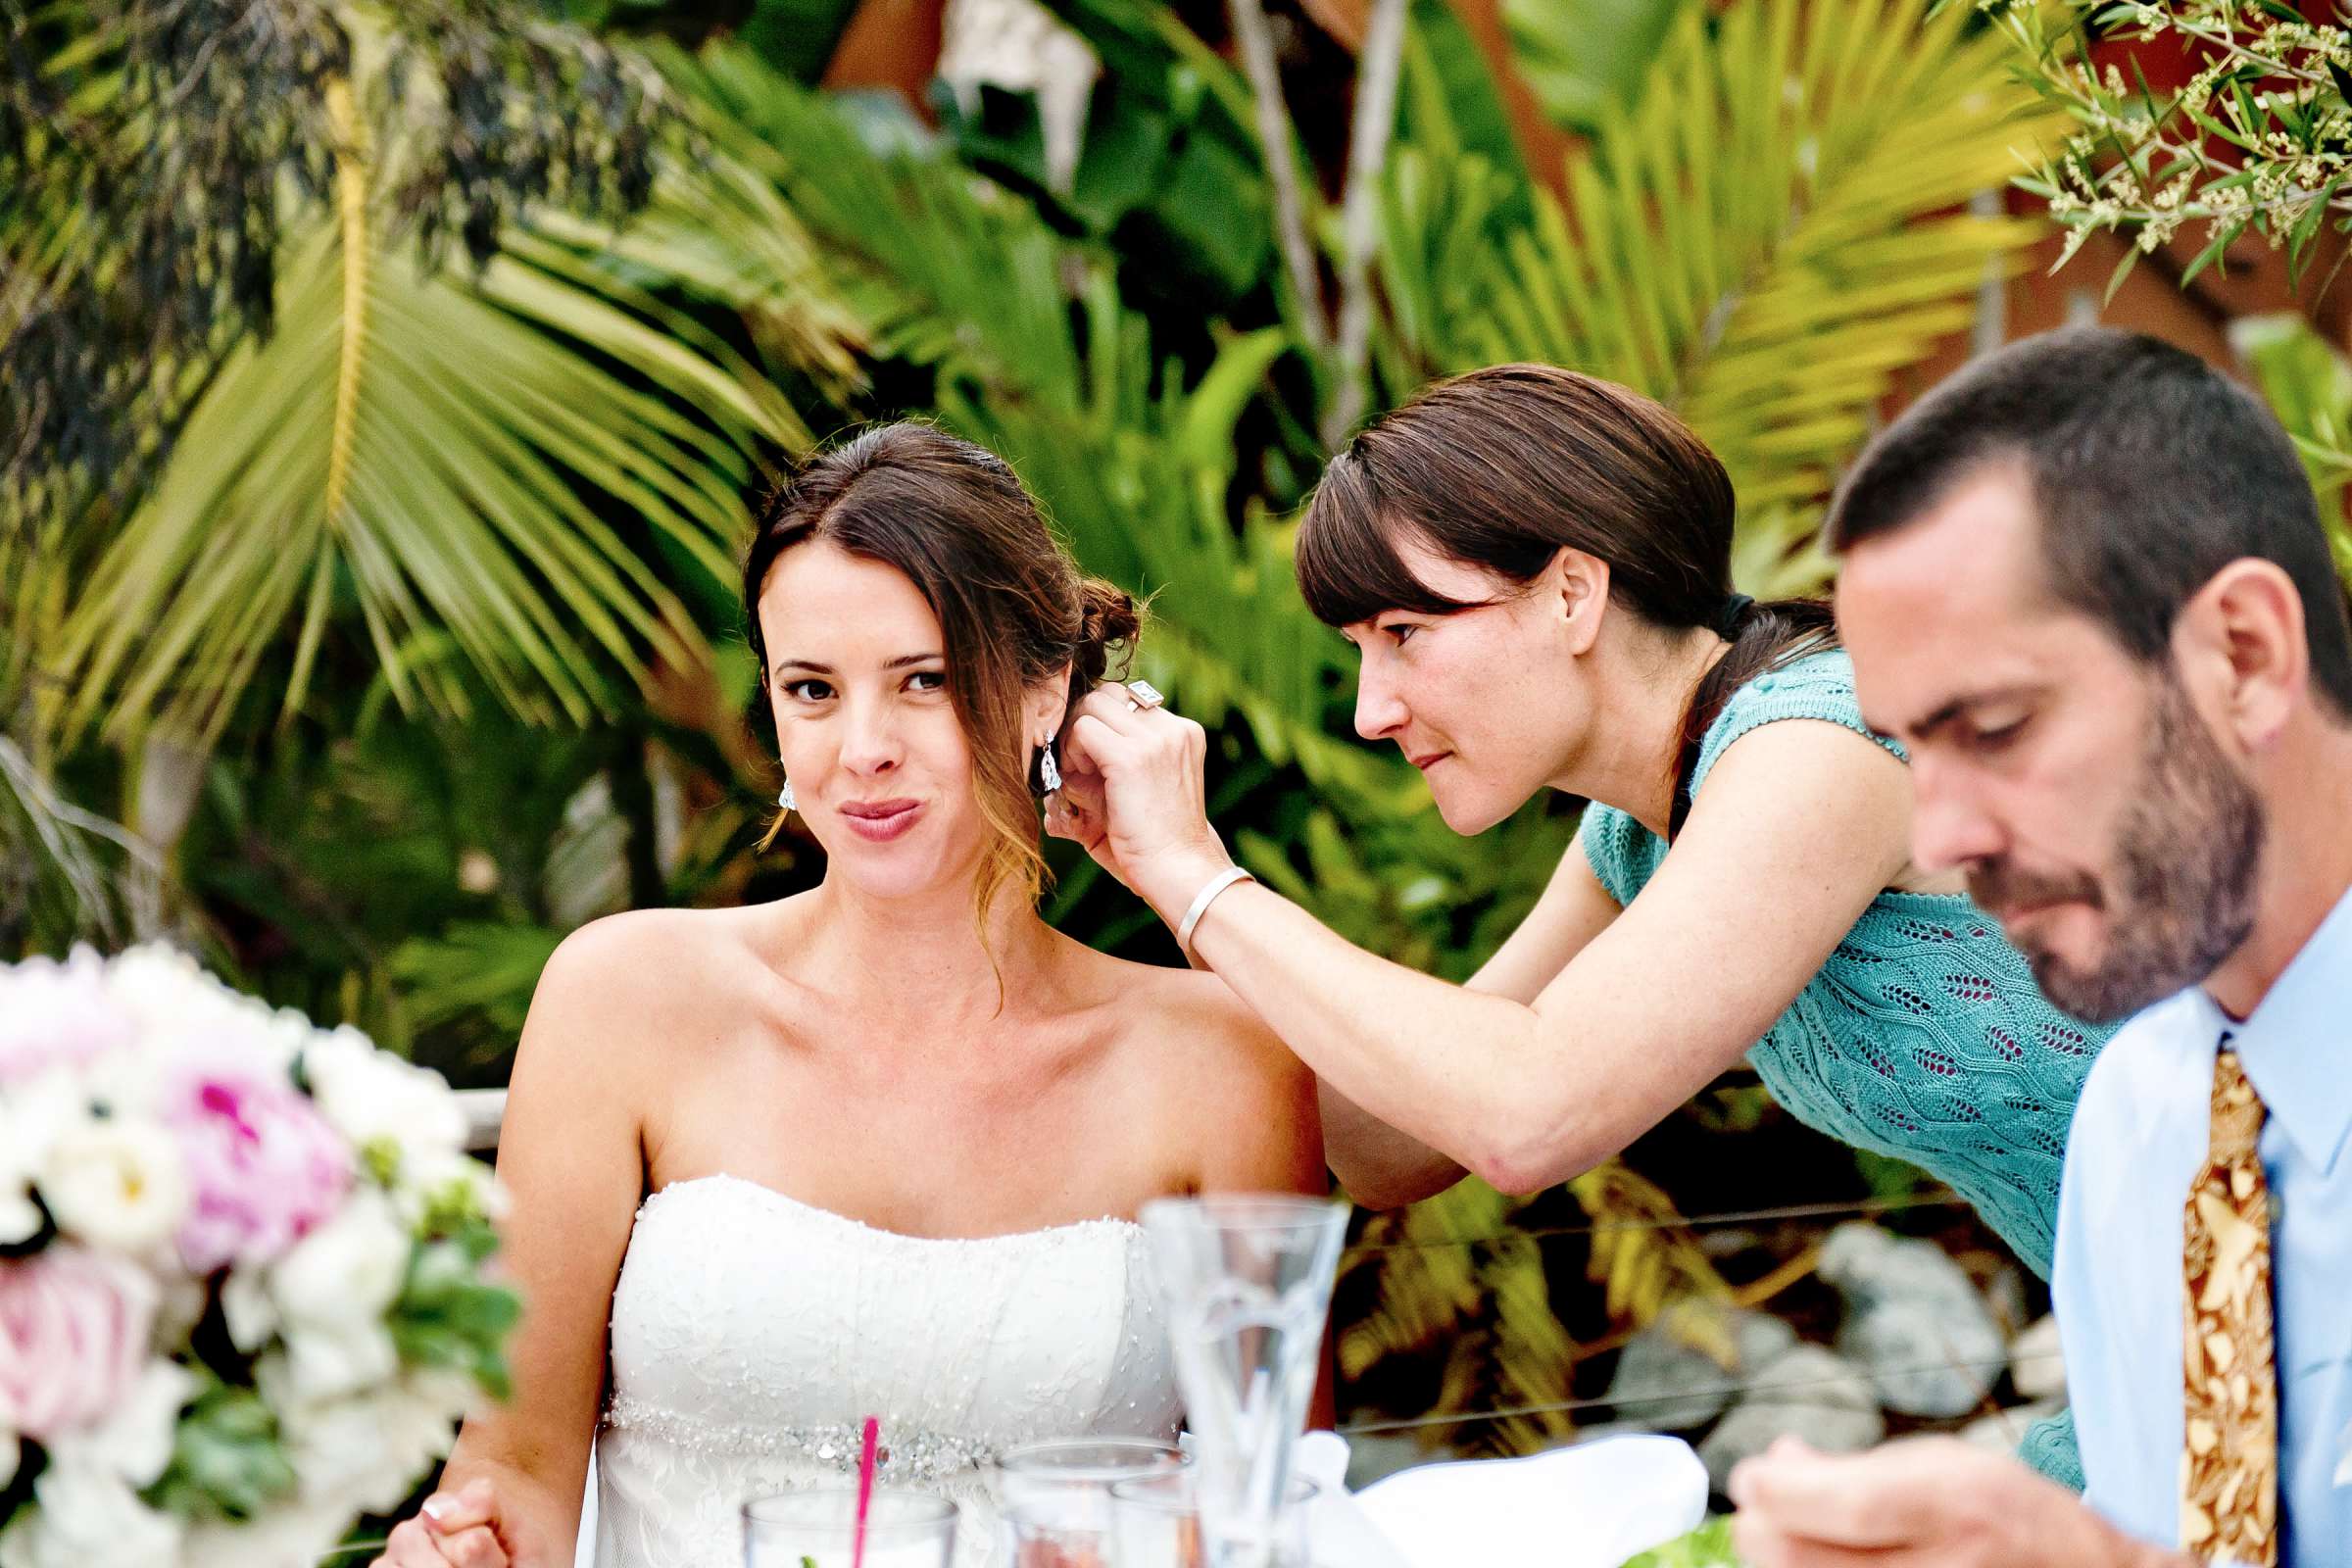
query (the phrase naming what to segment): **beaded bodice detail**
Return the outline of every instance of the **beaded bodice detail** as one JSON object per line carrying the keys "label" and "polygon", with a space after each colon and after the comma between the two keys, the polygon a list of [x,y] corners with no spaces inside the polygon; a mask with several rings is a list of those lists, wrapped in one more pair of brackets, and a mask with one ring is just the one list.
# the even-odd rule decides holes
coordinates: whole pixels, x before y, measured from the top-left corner
{"label": "beaded bodice detail", "polygon": [[875,1229],[747,1181],[720,1175],[669,1185],[641,1205],[614,1294],[610,1342],[612,1389],[598,1442],[597,1568],[735,1568],[743,1561],[738,1508],[749,1497],[855,1477],[863,1417],[881,1418],[881,1481],[941,1492],[964,1506],[956,1568],[990,1565],[994,1524],[983,1468],[1003,1447],[1043,1439],[1090,1434],[1172,1437],[1181,1411],[1139,1227],[1109,1219],[985,1239],[927,1240]]}

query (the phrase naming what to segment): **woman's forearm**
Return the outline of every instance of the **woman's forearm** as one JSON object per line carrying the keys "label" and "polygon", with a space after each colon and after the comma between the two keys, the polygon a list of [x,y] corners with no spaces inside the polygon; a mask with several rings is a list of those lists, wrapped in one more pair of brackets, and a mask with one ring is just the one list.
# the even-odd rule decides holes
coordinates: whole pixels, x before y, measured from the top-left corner
{"label": "woman's forearm", "polygon": [[1400,1207],[1443,1192],[1460,1180],[1466,1171],[1460,1163],[1424,1143],[1371,1115],[1323,1083],[1320,1098],[1324,1152],[1329,1168],[1353,1201],[1363,1207],[1382,1210]]}
{"label": "woman's forearm", "polygon": [[1538,1190],[1604,1159],[1647,1125],[1626,1125],[1625,1102],[1545,1043],[1544,1021],[1523,1003],[1455,986],[1364,953],[1272,891],[1246,883],[1221,894],[1195,931],[1193,948],[1337,1094],[1357,1108],[1504,1189]]}

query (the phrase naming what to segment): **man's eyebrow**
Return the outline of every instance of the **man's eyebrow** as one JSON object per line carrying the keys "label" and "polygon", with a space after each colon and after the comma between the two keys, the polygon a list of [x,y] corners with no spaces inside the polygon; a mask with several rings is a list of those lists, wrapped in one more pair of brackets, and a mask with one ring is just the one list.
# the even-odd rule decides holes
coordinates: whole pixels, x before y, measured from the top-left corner
{"label": "man's eyebrow", "polygon": [[2038,686],[2027,683],[1958,694],[1911,726],[1906,726],[1904,732],[1919,737],[1927,737],[1948,726],[1968,710],[1981,705],[2023,697],[2038,690]]}

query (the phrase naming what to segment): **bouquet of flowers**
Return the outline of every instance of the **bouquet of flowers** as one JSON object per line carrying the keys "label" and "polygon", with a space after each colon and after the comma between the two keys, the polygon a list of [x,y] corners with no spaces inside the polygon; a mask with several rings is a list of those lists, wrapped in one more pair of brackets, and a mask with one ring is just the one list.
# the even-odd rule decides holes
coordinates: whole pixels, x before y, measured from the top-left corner
{"label": "bouquet of flowers", "polygon": [[379,1052],[354,1029],[325,1030],[232,992],[176,951],[149,945],[104,960],[92,952],[0,967],[0,1568],[307,1568],[364,1513],[390,1511],[449,1447],[457,1419],[478,1395],[506,1396],[505,1339],[518,1312],[514,1296],[484,1279],[499,1197],[485,1169],[466,1155],[464,1111],[440,1076]]}

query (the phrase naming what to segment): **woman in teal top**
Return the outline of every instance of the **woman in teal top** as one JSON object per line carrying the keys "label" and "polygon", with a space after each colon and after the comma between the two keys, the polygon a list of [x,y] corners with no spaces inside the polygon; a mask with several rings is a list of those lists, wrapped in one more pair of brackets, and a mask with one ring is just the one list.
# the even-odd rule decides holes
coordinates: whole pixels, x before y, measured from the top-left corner
{"label": "woman in teal top", "polygon": [[[2046,1279],[2053,1253],[2056,1200],[2067,1126],[2083,1078],[2108,1030],[2065,1015],[2042,998],[2026,961],[1965,893],[1882,890],[1746,1056],[1774,1097],[1808,1125],[1855,1146],[1901,1157],[1936,1174],[1970,1201],[2027,1264]],[[1690,775],[1694,794],[1731,744],[1760,726],[1791,718],[1841,724],[1902,759],[1898,744],[1870,730],[1858,713],[1847,656],[1833,649],[1798,657],[1737,689],[1706,732]],[[1578,834],[1592,872],[1616,904],[1629,906],[1660,868],[1669,844],[1619,808],[1590,807]]]}
{"label": "woman in teal top", "polygon": [[[1456,832],[1484,832],[1546,787],[1592,801],[1572,851],[1526,920],[1466,986],[1453,986],[1360,951],[1236,868],[1205,814],[1200,726],[1115,687],[1090,696],[1062,739],[1064,787],[1048,817],[1160,911],[1196,962],[1214,969],[1321,1078],[1328,1155],[1355,1199],[1383,1206],[1426,1197],[1471,1170],[1507,1191],[1539,1191],[1603,1161],[1744,1056],[1792,1113],[1833,1136],[1914,1161],[1969,1198],[2033,1269],[2047,1274],[2063,1143],[2079,1087],[2105,1034],[2055,1011],[1998,927],[1967,899],[1960,867],[1913,863],[1906,760],[1861,721],[1828,610],[1806,601],[1758,606],[1731,590],[1734,493],[1719,460],[1665,409],[1625,389],[1546,366],[1503,366],[1441,383],[1365,428],[1327,470],[1299,529],[1298,573],[1310,606],[1359,650],[1358,733],[1399,745]],[[2043,1468],[2068,1476],[2071,1443],[2035,1444]]]}

